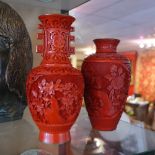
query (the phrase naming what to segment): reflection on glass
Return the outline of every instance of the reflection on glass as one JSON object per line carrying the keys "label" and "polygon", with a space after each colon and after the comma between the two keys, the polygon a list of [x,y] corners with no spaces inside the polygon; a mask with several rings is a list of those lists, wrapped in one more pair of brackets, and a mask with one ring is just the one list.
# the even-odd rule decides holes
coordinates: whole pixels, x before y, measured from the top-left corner
{"label": "reflection on glass", "polygon": [[53,155],[49,153],[42,150],[36,150],[38,149],[34,150],[29,150],[22,153],[21,155]]}
{"label": "reflection on glass", "polygon": [[120,121],[116,130],[112,131],[97,131],[92,129],[84,108],[82,108],[81,114],[73,127],[71,131],[72,138],[71,142],[63,144],[46,144],[39,142],[38,137],[38,130],[32,125],[28,122],[24,120],[17,121],[9,123],[0,124],[0,154],[5,155],[14,155],[18,154],[23,155],[32,155],[30,154],[37,155],[131,155],[144,152],[155,149],[155,133],[138,126],[132,125],[126,122]]}

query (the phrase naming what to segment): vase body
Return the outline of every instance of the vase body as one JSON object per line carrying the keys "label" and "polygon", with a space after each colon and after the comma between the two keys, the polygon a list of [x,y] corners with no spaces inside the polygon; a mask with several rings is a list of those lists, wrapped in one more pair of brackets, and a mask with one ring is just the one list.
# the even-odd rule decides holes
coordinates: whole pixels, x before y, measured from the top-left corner
{"label": "vase body", "polygon": [[114,130],[117,126],[119,120],[124,109],[125,104],[128,93],[129,86],[130,82],[130,64],[129,60],[122,56],[116,53],[116,48],[120,40],[114,39],[95,39],[94,42],[96,46],[96,54],[91,55],[86,58],[83,63],[82,68],[82,72],[84,76],[85,86],[84,99],[85,97],[86,108],[93,128],[99,130]]}
{"label": "vase body", "polygon": [[27,88],[27,95],[29,107],[33,118],[40,130],[40,134],[39,136],[40,140],[46,143],[63,143],[70,140],[70,135],[69,131],[71,127],[75,121],[79,113],[82,104],[83,88],[84,87],[82,74],[79,71],[72,67],[68,57],[74,52],[72,47],[69,46],[70,41],[75,38],[69,34],[74,29],[70,26],[74,20],[74,18],[70,16],[61,15],[57,14],[51,15],[46,15],[38,16],[42,23],[38,26],[43,32],[38,34],[38,39],[43,39],[43,45],[37,46],[37,51],[42,54],[43,58],[41,65],[33,69],[28,76],[26,88]]}

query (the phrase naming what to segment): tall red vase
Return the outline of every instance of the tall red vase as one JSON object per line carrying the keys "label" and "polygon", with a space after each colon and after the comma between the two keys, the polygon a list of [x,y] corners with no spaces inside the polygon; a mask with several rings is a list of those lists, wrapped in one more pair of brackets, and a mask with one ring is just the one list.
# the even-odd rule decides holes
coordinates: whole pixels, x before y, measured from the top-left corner
{"label": "tall red vase", "polygon": [[43,15],[38,17],[42,23],[38,25],[42,32],[38,34],[38,39],[43,39],[43,45],[37,46],[37,51],[42,54],[43,58],[41,65],[33,69],[29,74],[26,85],[27,91],[27,97],[29,106],[33,119],[41,131],[39,136],[40,140],[46,143],[63,143],[70,140],[70,135],[69,131],[71,127],[75,121],[80,111],[82,103],[83,89],[84,87],[82,74],[79,71],[72,67],[68,57],[74,52],[74,48],[69,46],[70,42],[74,40],[74,37],[70,35],[70,32],[73,31],[73,27],[70,26],[75,19],[73,17],[64,15],[56,14],[51,15]]}
{"label": "tall red vase", "polygon": [[124,109],[125,104],[128,93],[129,86],[130,82],[130,64],[129,60],[122,56],[116,53],[116,48],[120,40],[114,39],[95,39],[94,42],[96,46],[96,54],[91,55],[86,58],[83,63],[82,68],[82,72],[84,76],[85,84],[85,91],[84,95],[86,106],[91,123],[93,128],[99,130],[114,130],[117,126],[119,120]]}

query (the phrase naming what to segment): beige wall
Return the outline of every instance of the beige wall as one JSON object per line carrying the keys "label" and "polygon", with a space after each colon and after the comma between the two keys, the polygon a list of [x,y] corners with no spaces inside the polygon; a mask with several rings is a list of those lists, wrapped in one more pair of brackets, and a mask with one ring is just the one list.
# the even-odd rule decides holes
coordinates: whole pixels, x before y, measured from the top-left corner
{"label": "beige wall", "polygon": [[33,50],[33,66],[38,66],[36,65],[40,64],[42,58],[41,58],[40,54],[37,54],[36,51],[36,46],[39,42],[38,40],[37,42],[36,35],[37,37],[37,32],[39,32],[39,30],[37,28],[38,24],[40,23],[38,19],[38,16],[42,14],[57,13],[61,12],[60,11],[60,10],[49,9],[44,7],[34,6],[29,5],[25,4],[24,5],[22,4],[14,3],[11,1],[10,3],[10,0],[2,0],[7,3],[18,12],[18,13],[23,19],[26,25],[28,31],[31,38]]}

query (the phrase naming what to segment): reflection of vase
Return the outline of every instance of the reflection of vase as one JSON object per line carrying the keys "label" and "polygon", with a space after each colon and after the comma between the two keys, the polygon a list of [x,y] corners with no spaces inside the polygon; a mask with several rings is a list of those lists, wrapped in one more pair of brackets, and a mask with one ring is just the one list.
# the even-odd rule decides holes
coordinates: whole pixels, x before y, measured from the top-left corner
{"label": "reflection of vase", "polygon": [[77,70],[72,67],[70,62],[68,58],[71,54],[73,52],[73,48],[69,47],[69,41],[74,39],[73,36],[70,36],[70,32],[74,29],[70,26],[74,20],[74,17],[62,15],[54,14],[52,15],[43,15],[38,18],[43,22],[39,25],[40,29],[43,29],[43,32],[38,35],[38,39],[43,39],[44,46],[38,46],[38,52],[42,53],[43,59],[41,65],[33,69],[29,75],[27,82],[27,96],[31,113],[33,118],[40,130],[40,140],[46,143],[62,143],[70,140],[69,130],[76,119],[79,113],[81,106],[82,102],[83,90],[83,79],[81,73]]}
{"label": "reflection of vase", "polygon": [[[88,136],[86,141],[85,142],[85,147],[83,153],[83,155],[102,155],[100,154],[109,155],[116,155],[116,154],[118,155],[119,153],[123,153],[122,150],[121,146],[121,142],[120,141],[116,142],[111,141],[104,139],[104,137],[102,135],[103,132],[98,132],[100,131],[94,130],[92,129],[90,132],[89,136]],[[108,139],[110,137],[109,135]]]}
{"label": "reflection of vase", "polygon": [[96,39],[94,41],[96,45],[96,54],[90,56],[85,59],[83,64],[82,67],[82,71],[84,76],[85,82],[85,93],[84,97],[85,97],[86,106],[90,119],[93,128],[100,130],[113,130],[115,129],[123,111],[127,96],[130,80],[130,62],[124,57],[116,53],[116,48],[119,42],[119,40],[115,39]]}

